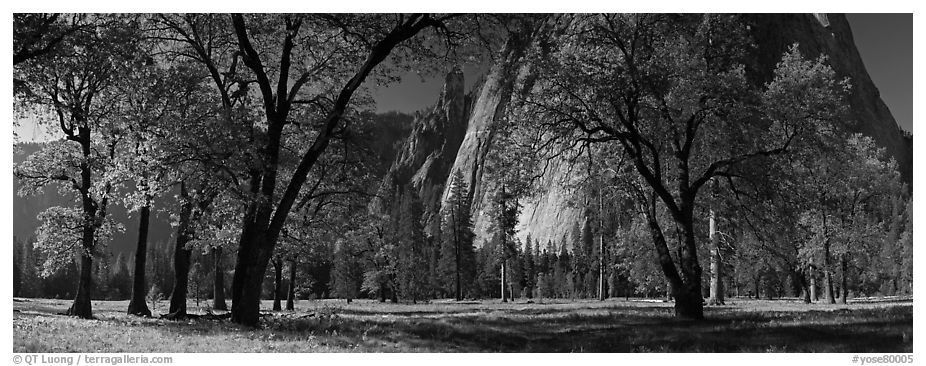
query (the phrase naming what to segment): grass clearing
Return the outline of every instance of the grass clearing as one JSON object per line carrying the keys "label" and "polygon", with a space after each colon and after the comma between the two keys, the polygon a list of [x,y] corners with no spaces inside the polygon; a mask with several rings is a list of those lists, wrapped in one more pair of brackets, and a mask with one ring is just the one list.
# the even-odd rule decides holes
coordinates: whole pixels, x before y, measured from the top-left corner
{"label": "grass clearing", "polygon": [[[96,320],[86,320],[60,315],[71,303],[66,300],[38,299],[14,299],[14,352],[854,352],[912,352],[913,313],[911,300],[858,302],[847,305],[805,304],[795,300],[756,300],[732,299],[724,306],[705,307],[706,320],[698,322],[678,320],[673,317],[672,304],[613,299],[603,302],[591,300],[500,303],[496,301],[462,303],[439,301],[423,304],[394,304],[360,299],[348,305],[342,300],[299,301],[294,312],[268,312],[260,329],[241,327],[227,321],[201,319],[178,321],[136,317],[125,314],[128,301],[93,301]],[[166,303],[157,305],[155,310],[166,311]],[[271,302],[265,302],[261,308],[270,309]],[[192,301],[188,309],[199,310]]]}

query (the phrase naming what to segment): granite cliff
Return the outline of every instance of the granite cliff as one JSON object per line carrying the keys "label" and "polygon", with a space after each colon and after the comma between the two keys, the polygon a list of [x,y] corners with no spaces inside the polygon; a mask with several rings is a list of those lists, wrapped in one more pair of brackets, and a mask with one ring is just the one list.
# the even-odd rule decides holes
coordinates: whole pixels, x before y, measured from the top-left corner
{"label": "granite cliff", "polygon": [[[471,102],[462,93],[462,73],[451,72],[438,103],[433,110],[417,119],[412,134],[406,141],[383,184],[410,184],[423,200],[430,224],[434,223],[433,216],[447,196],[447,183],[452,173],[460,170],[473,193],[473,209],[477,246],[487,237],[488,218],[485,213],[489,203],[490,184],[485,174],[487,157],[505,147],[497,143],[498,125],[502,123],[513,94],[529,91],[533,78],[543,76],[533,74],[525,56],[531,52],[543,52],[550,38],[558,36],[554,22],[560,25],[569,20],[567,15],[523,23],[512,32],[481,86],[472,91]],[[839,77],[850,77],[852,87],[849,99],[851,118],[845,122],[850,130],[871,136],[898,161],[904,182],[912,183],[912,137],[899,128],[868,74],[854,43],[851,30],[845,16],[838,14],[759,14],[743,16],[757,46],[750,57],[749,72],[757,83],[770,80],[775,65],[789,46],[797,42],[803,54],[810,58],[824,53]],[[568,168],[562,163],[555,163],[545,173],[536,196],[523,201],[517,236],[523,238],[529,235],[535,240],[558,243],[568,236],[573,226],[582,219],[583,212],[574,193],[564,188],[562,183],[569,179]]]}

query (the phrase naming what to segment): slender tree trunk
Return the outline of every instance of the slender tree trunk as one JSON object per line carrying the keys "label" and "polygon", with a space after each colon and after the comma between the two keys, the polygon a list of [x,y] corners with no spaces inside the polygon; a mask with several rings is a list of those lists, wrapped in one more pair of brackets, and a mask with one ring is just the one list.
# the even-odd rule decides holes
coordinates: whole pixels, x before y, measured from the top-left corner
{"label": "slender tree trunk", "polygon": [[830,246],[828,240],[825,240],[824,243],[823,263],[824,281],[825,281],[824,286],[826,301],[831,304],[836,304],[835,298],[834,285],[832,275],[830,256]]}
{"label": "slender tree trunk", "polygon": [[288,289],[286,306],[286,310],[293,311],[294,309],[295,295],[296,273],[296,259],[290,261],[290,268]]}
{"label": "slender tree trunk", "polygon": [[283,265],[282,260],[273,260],[274,273],[275,275],[274,290],[273,311],[281,311],[282,309],[281,305],[282,297],[282,270]]}
{"label": "slender tree trunk", "polygon": [[452,208],[452,214],[454,237],[454,254],[455,258],[454,275],[455,296],[457,301],[462,301],[463,297],[461,283],[461,247],[456,216],[456,208]]}
{"label": "slender tree trunk", "polygon": [[816,277],[812,265],[808,270],[810,295],[811,301],[815,302],[819,300],[819,296],[816,281]]}
{"label": "slender tree trunk", "polygon": [[192,214],[193,206],[186,188],[185,183],[181,183],[181,201],[178,230],[174,253],[174,273],[175,279],[173,288],[170,298],[170,304],[168,312],[168,317],[174,319],[185,318],[187,309],[187,296],[189,280],[190,261],[192,249],[186,248],[191,236]]}
{"label": "slender tree trunk", "polygon": [[603,302],[606,298],[605,264],[604,228],[603,225],[603,216],[602,187],[599,187],[599,210],[598,214],[599,228],[598,278],[598,299]]}
{"label": "slender tree trunk", "polygon": [[225,298],[224,277],[224,266],[222,265],[223,249],[220,247],[213,247],[213,260],[214,269],[213,267],[214,279],[214,288],[213,309],[218,310],[228,310]]}
{"label": "slender tree trunk", "polygon": [[150,211],[150,206],[146,203],[140,210],[140,216],[138,236],[134,267],[133,288],[130,302],[127,309],[128,314],[150,317],[152,315],[150,310],[147,305],[145,297],[147,293],[145,276],[147,249],[147,243],[149,227]]}
{"label": "slender tree trunk", "polygon": [[754,292],[755,298],[756,300],[760,299],[760,284],[761,276],[756,275],[753,279],[754,285]]}
{"label": "slender tree trunk", "polygon": [[708,303],[712,305],[724,305],[724,299],[722,277],[722,259],[720,253],[720,247],[719,236],[716,230],[716,219],[714,210],[710,210],[709,223],[710,255],[710,294]]}
{"label": "slender tree trunk", "polygon": [[506,267],[505,260],[502,260],[501,267],[501,296],[502,302],[507,302],[506,289]]}
{"label": "slender tree trunk", "polygon": [[847,284],[848,284],[847,277],[848,263],[846,255],[842,254],[840,259],[841,279],[841,292],[840,303],[847,304],[848,291]]}

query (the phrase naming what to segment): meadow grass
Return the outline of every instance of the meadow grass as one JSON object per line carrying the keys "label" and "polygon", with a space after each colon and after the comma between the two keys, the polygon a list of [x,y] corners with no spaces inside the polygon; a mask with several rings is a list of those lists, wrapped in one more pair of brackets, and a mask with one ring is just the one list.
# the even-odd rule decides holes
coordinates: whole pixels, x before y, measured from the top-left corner
{"label": "meadow grass", "polygon": [[[71,301],[44,299],[14,299],[14,352],[854,352],[912,352],[913,311],[911,300],[858,302],[846,305],[804,304],[795,300],[758,300],[730,299],[725,306],[707,306],[703,322],[674,319],[671,303],[648,302],[623,299],[563,301],[544,301],[540,303],[486,301],[458,303],[446,300],[420,304],[395,304],[360,299],[348,304],[342,300],[298,301],[295,311],[267,312],[260,328],[241,327],[226,320],[193,319],[180,321],[136,317],[125,314],[128,301],[93,301],[96,320],[86,320],[60,315]],[[166,302],[153,306],[155,314],[166,311]],[[206,311],[191,301],[189,307],[193,313]],[[271,308],[269,300],[262,305],[263,310]]]}

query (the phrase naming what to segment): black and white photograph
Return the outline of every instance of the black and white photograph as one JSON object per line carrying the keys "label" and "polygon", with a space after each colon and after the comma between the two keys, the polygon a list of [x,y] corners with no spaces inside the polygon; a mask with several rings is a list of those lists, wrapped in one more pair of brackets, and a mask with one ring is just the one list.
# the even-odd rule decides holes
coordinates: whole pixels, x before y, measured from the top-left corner
{"label": "black and white photograph", "polygon": [[[742,366],[756,353],[842,354],[843,365],[913,363],[913,54],[913,13],[807,13],[535,12],[526,5],[518,12],[388,13],[354,9],[350,12],[16,12],[12,14],[12,184],[11,249],[12,365],[84,364],[178,363],[189,353],[743,353]],[[305,364],[314,358],[294,356],[283,364]]]}

